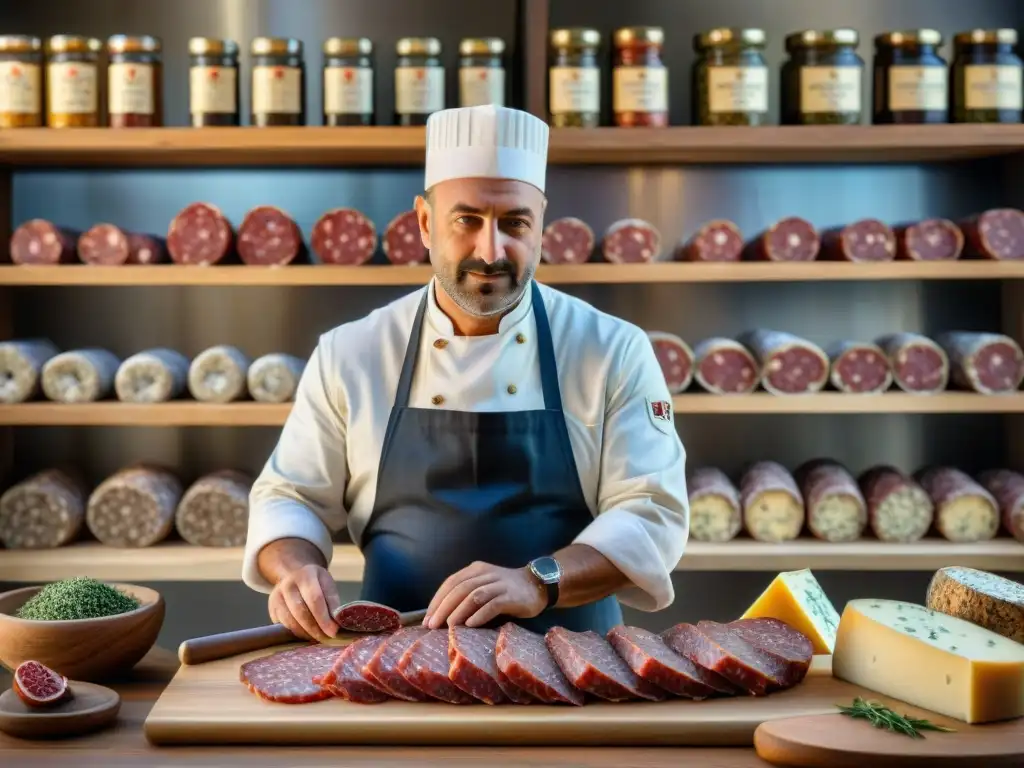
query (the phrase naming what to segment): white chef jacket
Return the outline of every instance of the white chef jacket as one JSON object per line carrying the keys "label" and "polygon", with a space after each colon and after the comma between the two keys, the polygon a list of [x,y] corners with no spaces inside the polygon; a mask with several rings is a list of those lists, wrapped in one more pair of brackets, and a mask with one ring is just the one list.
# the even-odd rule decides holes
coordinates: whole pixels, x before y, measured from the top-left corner
{"label": "white chef jacket", "polygon": [[[251,489],[248,531],[242,578],[249,587],[268,594],[272,587],[259,573],[255,558],[262,547],[277,539],[295,537],[313,542],[331,562],[332,536],[346,524],[353,541],[358,543],[373,507],[382,445],[414,319],[424,291],[430,292],[409,406],[480,412],[543,409],[536,326],[529,289],[517,307],[501,319],[497,335],[460,336],[435,301],[433,280],[427,286],[321,336],[301,378],[294,403],[273,453]],[[674,425],[666,382],[645,331],[546,285],[539,286],[549,318],[566,423],[583,493],[594,520],[575,539],[607,556],[633,583],[616,594],[622,603],[646,611],[660,610],[674,602],[671,574],[683,553],[690,529],[685,469],[685,451]]]}

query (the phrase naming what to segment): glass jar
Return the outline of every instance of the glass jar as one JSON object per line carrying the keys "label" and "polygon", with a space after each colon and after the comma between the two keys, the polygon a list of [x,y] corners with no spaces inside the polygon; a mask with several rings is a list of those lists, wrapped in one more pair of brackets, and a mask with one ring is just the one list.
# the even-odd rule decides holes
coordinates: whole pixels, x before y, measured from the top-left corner
{"label": "glass jar", "polygon": [[73,35],[58,35],[48,38],[46,45],[47,60],[46,78],[47,126],[54,128],[97,127],[100,122],[99,95],[99,56],[103,42],[95,38]]}
{"label": "glass jar", "polygon": [[239,46],[234,41],[200,37],[194,37],[189,40],[190,65],[189,78],[190,119],[193,127],[230,126],[240,126],[240,109]]}
{"label": "glass jar", "polygon": [[851,29],[838,29],[825,31],[803,31],[788,36],[784,44],[791,57],[782,66],[782,125],[847,125],[858,124],[862,121],[864,62],[856,50],[859,40],[858,31]]}
{"label": "glass jar", "polygon": [[664,35],[663,29],[658,27],[627,27],[616,30],[613,36],[614,48],[612,82],[612,106],[615,125],[621,127],[666,127],[669,121],[668,71],[661,58]]}
{"label": "glass jar", "polygon": [[367,38],[346,38],[334,37],[326,40],[323,45],[324,60],[322,82],[323,124],[327,126],[369,126],[374,124],[374,74],[372,58],[374,44]]}
{"label": "glass jar", "polygon": [[395,73],[395,123],[402,126],[424,126],[430,114],[445,109],[445,71],[440,59],[442,48],[440,39],[432,38],[401,38],[396,45],[397,59]]}
{"label": "glass jar", "polygon": [[971,30],[954,36],[954,59],[952,67],[951,89],[952,123],[1019,123],[1022,119],[1022,60],[1014,51],[1018,38],[1016,29],[997,29],[993,30]]}
{"label": "glass jar", "polygon": [[598,30],[587,28],[553,29],[550,34],[551,58],[549,73],[549,123],[556,127],[597,127],[601,121],[601,75],[598,57],[602,37]]}
{"label": "glass jar", "polygon": [[107,39],[108,66],[107,73],[108,125],[115,128],[148,127],[162,126],[163,112],[161,41],[153,36],[138,36],[116,35]]}
{"label": "glass jar", "polygon": [[250,50],[252,61],[251,106],[250,123],[256,127],[305,125],[306,119],[305,73],[302,41],[290,38],[256,37],[251,43]]}
{"label": "glass jar", "polygon": [[944,39],[939,31],[930,29],[889,32],[876,36],[873,69],[873,123],[878,124],[917,124],[946,123],[948,119],[948,64],[937,51]]}
{"label": "glass jar", "polygon": [[7,128],[39,127],[43,124],[42,101],[42,41],[37,37],[21,35],[0,35],[0,129]]}
{"label": "glass jar", "polygon": [[499,38],[467,38],[460,41],[459,82],[459,92],[460,106],[465,107],[489,104],[504,106],[506,83],[503,55],[505,50],[505,42]]}
{"label": "glass jar", "polygon": [[717,28],[694,36],[693,46],[698,55],[693,67],[692,98],[692,121],[694,125],[709,126],[760,126],[768,123],[770,85],[768,68],[764,55],[767,34],[761,29],[741,29]]}

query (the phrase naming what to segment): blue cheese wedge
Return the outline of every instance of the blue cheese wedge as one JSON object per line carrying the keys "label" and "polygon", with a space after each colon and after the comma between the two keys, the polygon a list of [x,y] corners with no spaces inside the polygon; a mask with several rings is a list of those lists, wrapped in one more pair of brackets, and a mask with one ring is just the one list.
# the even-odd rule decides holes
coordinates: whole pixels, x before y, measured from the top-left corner
{"label": "blue cheese wedge", "polygon": [[974,623],[1019,643],[1024,643],[1024,584],[983,571],[965,567],[945,567],[934,574],[927,591],[926,604],[930,609]]}
{"label": "blue cheese wedge", "polygon": [[772,618],[782,621],[803,633],[811,640],[815,654],[832,654],[840,616],[809,568],[801,570],[779,573],[766,589],[740,618]]}

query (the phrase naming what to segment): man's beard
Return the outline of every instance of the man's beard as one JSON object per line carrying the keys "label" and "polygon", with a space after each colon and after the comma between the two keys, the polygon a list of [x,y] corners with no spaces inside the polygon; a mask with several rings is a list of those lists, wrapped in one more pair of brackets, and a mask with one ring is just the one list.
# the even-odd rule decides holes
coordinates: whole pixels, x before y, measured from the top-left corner
{"label": "man's beard", "polygon": [[[519,301],[535,272],[535,268],[532,264],[523,269],[523,275],[518,275],[514,262],[502,260],[490,264],[469,256],[456,265],[448,265],[435,271],[437,280],[448,295],[463,311],[478,317],[487,317],[503,313]],[[470,271],[485,275],[500,275],[507,276],[508,286],[503,288],[496,284],[486,282],[471,287],[468,281],[472,279],[466,274]]]}

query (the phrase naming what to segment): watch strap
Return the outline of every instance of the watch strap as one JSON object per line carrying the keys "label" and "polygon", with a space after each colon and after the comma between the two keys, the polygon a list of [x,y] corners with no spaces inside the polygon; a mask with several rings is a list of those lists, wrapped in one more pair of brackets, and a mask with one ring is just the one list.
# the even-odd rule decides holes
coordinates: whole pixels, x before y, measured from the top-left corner
{"label": "watch strap", "polygon": [[546,587],[548,598],[548,602],[546,608],[552,608],[556,606],[558,601],[560,592],[559,589],[559,583],[555,581],[550,583],[546,583],[544,586]]}

